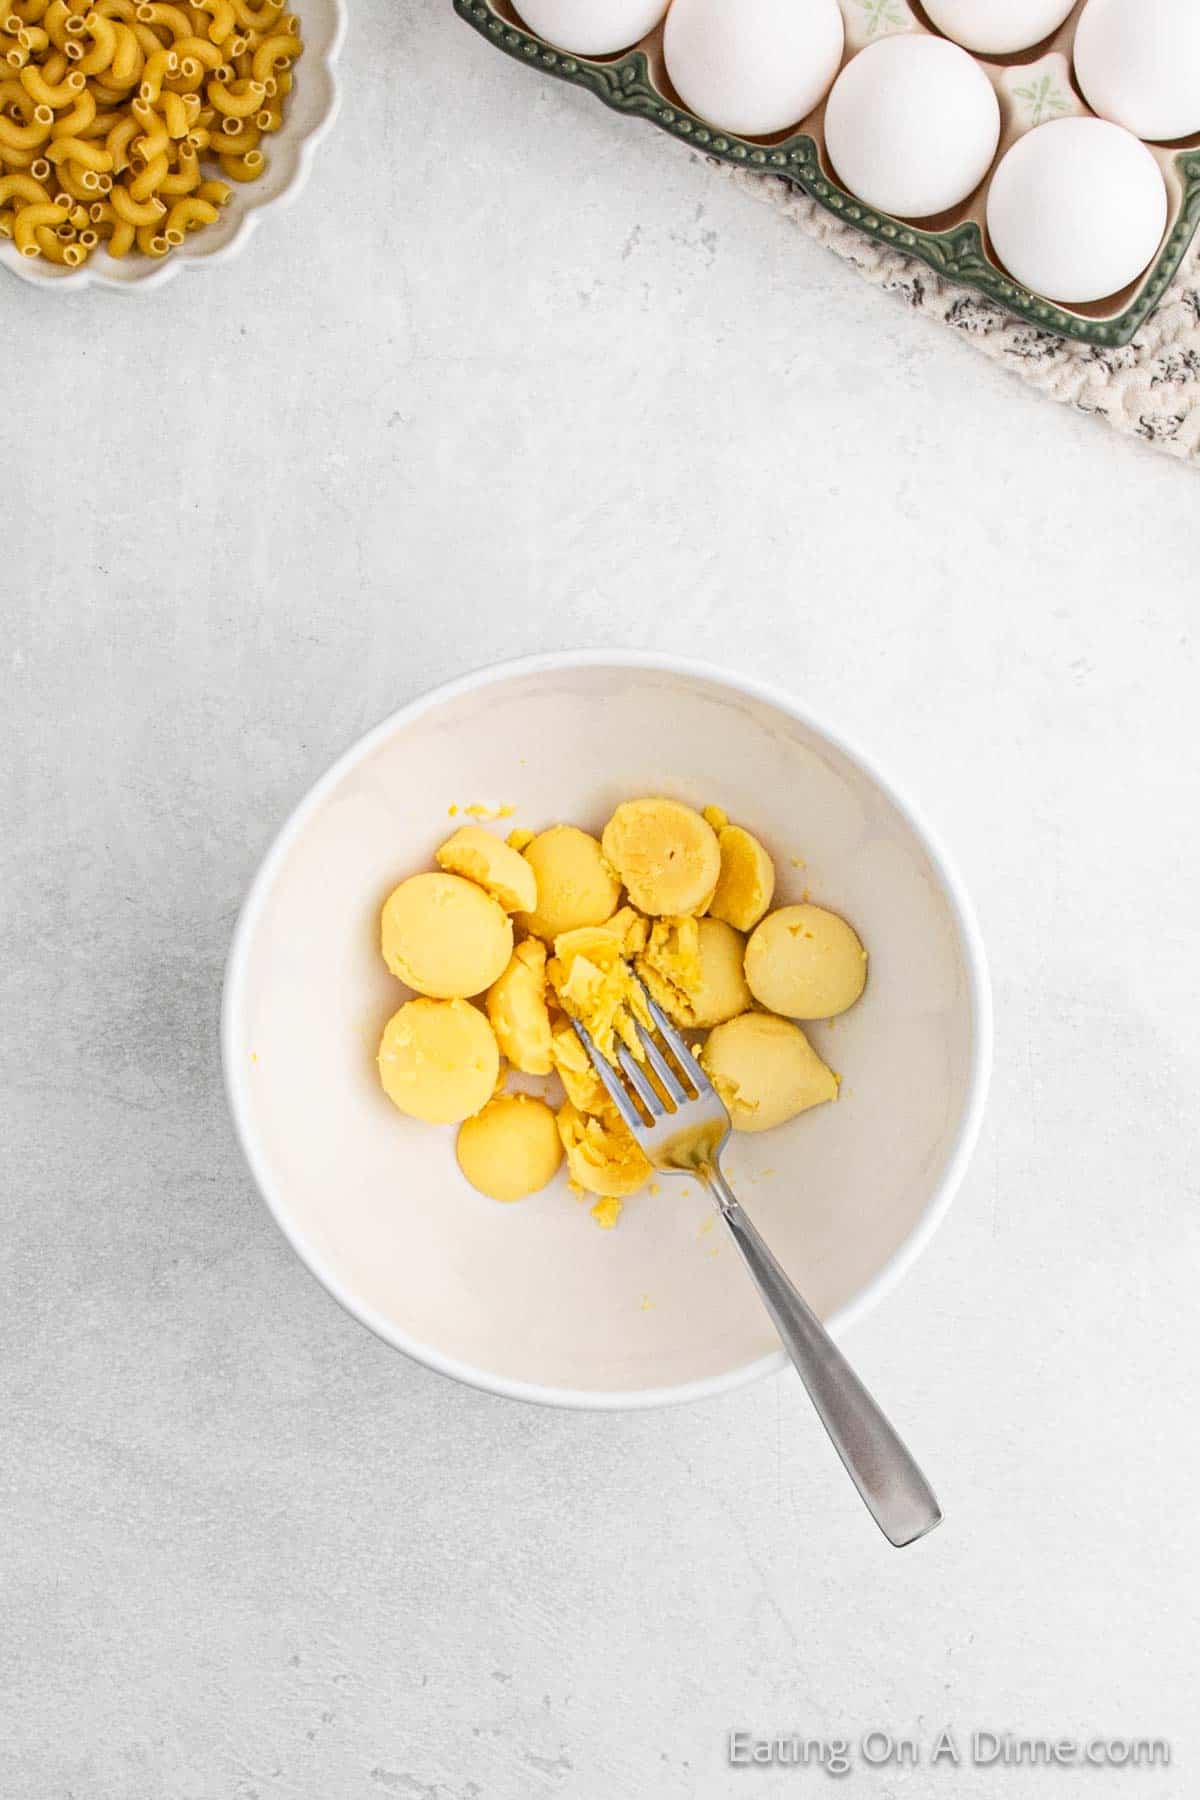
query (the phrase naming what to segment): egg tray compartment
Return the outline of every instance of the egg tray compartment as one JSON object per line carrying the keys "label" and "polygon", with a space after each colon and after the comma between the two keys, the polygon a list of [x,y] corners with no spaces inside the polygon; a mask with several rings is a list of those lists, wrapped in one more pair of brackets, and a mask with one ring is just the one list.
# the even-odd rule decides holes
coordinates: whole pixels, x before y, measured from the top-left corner
{"label": "egg tray compartment", "polygon": [[[500,51],[544,73],[584,89],[617,112],[645,119],[696,150],[732,166],[790,181],[831,213],[882,244],[918,259],[940,276],[976,290],[1040,330],[1092,345],[1113,347],[1128,344],[1160,302],[1178,270],[1200,222],[1200,134],[1172,145],[1147,145],[1163,171],[1168,193],[1168,222],[1161,248],[1145,273],[1118,294],[1088,305],[1064,306],[1048,301],[1014,280],[992,256],[985,225],[988,177],[965,203],[928,221],[905,221],[870,208],[840,184],[827,160],[823,127],[825,100],[793,130],[764,139],[743,138],[709,125],[682,105],[666,74],[662,49],[663,25],[624,54],[592,59],[557,49],[525,28],[508,0],[452,0],[457,13]],[[976,57],[996,88],[1002,115],[1002,132],[993,169],[1011,145],[1028,128],[1003,80],[1006,72],[1036,66],[1055,51],[1066,57],[1070,111],[1089,113],[1071,76],[1073,35],[1084,4],[1081,0],[1061,27],[1033,49],[1000,57]],[[854,0],[842,8],[847,20],[846,62],[864,44],[889,34],[882,30],[854,32],[854,6],[866,17],[877,10]],[[911,24],[903,22],[899,29],[932,32],[914,5]],[[1056,108],[1045,117],[1066,116]]]}

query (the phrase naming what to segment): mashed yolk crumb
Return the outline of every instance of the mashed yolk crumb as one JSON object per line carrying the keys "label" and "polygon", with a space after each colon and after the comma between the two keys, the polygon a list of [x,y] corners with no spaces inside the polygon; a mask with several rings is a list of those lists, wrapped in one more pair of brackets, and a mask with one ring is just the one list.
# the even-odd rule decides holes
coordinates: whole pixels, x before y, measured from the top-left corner
{"label": "mashed yolk crumb", "polygon": [[708,917],[655,922],[646,951],[637,959],[637,969],[651,994],[672,1021],[686,1029],[708,1029],[749,1009],[753,1001],[743,973],[745,942],[739,933],[723,921]]}
{"label": "mashed yolk crumb", "polygon": [[607,1097],[603,1084],[593,1068],[582,1043],[572,1026],[567,1023],[553,1033],[551,1043],[553,1063],[569,1101],[582,1113],[597,1113],[603,1106]]}
{"label": "mashed yolk crumb", "polygon": [[650,1029],[652,1021],[644,995],[625,956],[623,931],[600,926],[582,928],[559,935],[555,940],[555,955],[547,969],[548,979],[563,1010],[586,1028],[603,1056],[610,1061],[616,1060],[616,1042],[619,1037],[641,1061],[645,1055],[637,1035],[635,1020]]}
{"label": "mashed yolk crumb", "polygon": [[580,1187],[601,1198],[624,1198],[647,1184],[652,1172],[651,1165],[613,1108],[596,1115],[583,1115],[568,1100],[558,1112],[558,1128],[571,1174]]}
{"label": "mashed yolk crumb", "polygon": [[480,803],[473,803],[462,808],[468,816],[480,821],[495,821],[508,819],[514,815],[517,809],[514,804],[507,804],[493,808]]}

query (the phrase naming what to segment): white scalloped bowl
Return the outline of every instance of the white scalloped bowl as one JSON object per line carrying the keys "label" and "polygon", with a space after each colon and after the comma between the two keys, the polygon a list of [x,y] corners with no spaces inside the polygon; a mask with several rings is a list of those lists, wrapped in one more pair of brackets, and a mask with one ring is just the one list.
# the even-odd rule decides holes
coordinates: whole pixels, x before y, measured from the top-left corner
{"label": "white scalloped bowl", "polygon": [[36,258],[23,257],[9,240],[0,239],[0,265],[30,284],[75,294],[92,286],[127,293],[145,293],[168,283],[184,270],[212,269],[230,261],[244,249],[265,212],[294,201],[307,181],[316,148],[335,122],[340,102],[335,70],[347,22],[343,0],[296,0],[305,44],[283,127],[270,141],[267,171],[258,182],[239,185],[217,223],[191,235],[167,257],[156,260],[134,254],[115,260],[99,249],[82,267],[73,270]]}
{"label": "white scalloped bowl", "polygon": [[[719,1393],[782,1368],[784,1359],[763,1308],[704,1195],[677,1182],[629,1201],[616,1231],[600,1232],[562,1178],[518,1206],[501,1206],[472,1190],[456,1168],[453,1132],[403,1118],[383,1095],[373,1063],[381,1029],[405,993],[385,970],[378,948],[378,907],[396,879],[429,863],[452,805],[517,803],[517,822],[537,827],[566,817],[597,830],[620,799],[650,790],[721,805],[762,835],[777,860],[782,901],[797,899],[805,886],[858,924],[873,958],[866,996],[849,1014],[811,1034],[843,1078],[842,1098],[768,1134],[734,1138],[728,1172],[752,1215],[820,1314],[838,1329],[868,1309],[911,1264],[949,1205],[977,1135],[988,1079],[992,1026],[984,951],[961,885],[933,835],[870,764],[783,694],[690,662],[599,651],[549,656],[482,671],[415,701],[349,751],[302,801],[268,855],[246,901],[230,955],[223,1007],[223,1059],[232,1115],[257,1184],[292,1246],[338,1300],[384,1339],[430,1367],[505,1396],[576,1407],[643,1407]],[[913,1314],[894,1316],[894,1330],[920,1331]]]}

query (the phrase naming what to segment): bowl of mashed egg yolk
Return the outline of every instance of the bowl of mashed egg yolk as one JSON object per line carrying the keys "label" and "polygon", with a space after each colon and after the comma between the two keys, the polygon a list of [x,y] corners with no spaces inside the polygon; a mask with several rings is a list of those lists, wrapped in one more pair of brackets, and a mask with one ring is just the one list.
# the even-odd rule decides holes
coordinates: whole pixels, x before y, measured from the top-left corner
{"label": "bowl of mashed egg yolk", "polygon": [[838,1331],[876,1302],[916,1258],[962,1181],[981,1119],[990,1065],[992,1017],[984,951],[962,884],[930,831],[867,760],[783,693],[678,659],[600,652],[541,657],[482,671],[413,701],[351,749],[302,801],[270,849],[243,908],[230,954],[222,1014],[222,1053],[231,1112],[255,1182],[293,1248],[339,1301],[387,1342],[430,1367],[501,1395],[576,1407],[641,1407],[712,1395],[781,1369],[786,1361],[733,1245],[699,1184],[656,1176],[615,1115],[573,1029],[578,1019],[604,1047],[635,1041],[647,991],[683,1030],[728,1105],[734,1128],[723,1163],[744,1204],[817,1312]]}

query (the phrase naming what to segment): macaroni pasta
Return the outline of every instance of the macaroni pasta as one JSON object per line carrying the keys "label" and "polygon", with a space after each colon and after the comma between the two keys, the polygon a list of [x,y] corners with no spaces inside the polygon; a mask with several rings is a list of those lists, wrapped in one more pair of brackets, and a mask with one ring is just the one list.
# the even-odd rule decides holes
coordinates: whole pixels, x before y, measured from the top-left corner
{"label": "macaroni pasta", "polygon": [[192,233],[215,223],[232,195],[231,183],[254,182],[268,167],[262,143],[282,127],[295,63],[303,52],[299,21],[283,0],[185,0],[0,0],[0,236],[11,238],[21,254],[75,268],[102,247],[111,256],[165,257]]}

